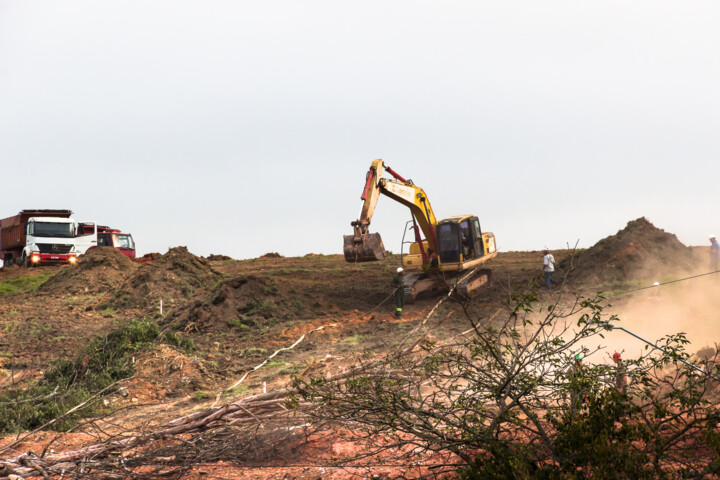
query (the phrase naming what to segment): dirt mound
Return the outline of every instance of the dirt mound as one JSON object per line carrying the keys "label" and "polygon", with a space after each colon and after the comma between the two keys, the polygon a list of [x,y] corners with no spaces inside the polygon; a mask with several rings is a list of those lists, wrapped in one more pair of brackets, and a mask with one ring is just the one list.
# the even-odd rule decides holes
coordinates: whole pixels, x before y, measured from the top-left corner
{"label": "dirt mound", "polygon": [[174,247],[156,260],[149,264],[141,266],[112,297],[106,305],[118,309],[130,308],[149,309],[158,309],[161,299],[165,310],[169,310],[175,306],[184,303],[194,294],[204,289],[211,289],[221,278],[221,274],[214,270],[206,260],[190,253],[186,247]]}
{"label": "dirt mound", "polygon": [[95,293],[108,291],[122,284],[136,269],[137,265],[118,250],[110,247],[95,248],[80,256],[75,267],[62,269],[41,286],[39,290],[55,293]]}
{"label": "dirt mound", "polygon": [[152,252],[146,254],[141,257],[136,258],[134,262],[142,264],[147,264],[151,263],[156,260],[162,256],[162,254],[156,252]]}
{"label": "dirt mound", "polygon": [[259,257],[260,258],[284,258],[282,255],[277,252],[269,252]]}
{"label": "dirt mound", "polygon": [[188,356],[167,345],[159,345],[151,350],[143,353],[139,356],[135,365],[133,378],[124,384],[124,388],[120,390],[116,397],[122,397],[127,402],[135,398],[143,402],[182,395],[190,392],[211,388],[211,376],[201,359],[194,355]]}
{"label": "dirt mound", "polygon": [[573,258],[568,258],[559,265],[560,271],[570,271],[569,278],[584,284],[617,284],[640,281],[664,280],[676,275],[691,273],[696,266],[692,249],[681,243],[676,236],[656,227],[645,218],[641,217],[628,223],[626,227],[614,235],[603,239],[590,248],[580,253]]}
{"label": "dirt mound", "polygon": [[246,330],[263,330],[277,322],[298,318],[304,314],[301,304],[292,301],[279,292],[275,284],[258,276],[251,275],[234,278],[220,283],[204,300],[198,299],[183,310],[172,312],[166,320],[188,331],[205,332],[211,330],[215,332],[235,329]]}
{"label": "dirt mound", "polygon": [[225,261],[232,260],[232,258],[228,256],[219,254],[212,254],[205,258],[210,261]]}

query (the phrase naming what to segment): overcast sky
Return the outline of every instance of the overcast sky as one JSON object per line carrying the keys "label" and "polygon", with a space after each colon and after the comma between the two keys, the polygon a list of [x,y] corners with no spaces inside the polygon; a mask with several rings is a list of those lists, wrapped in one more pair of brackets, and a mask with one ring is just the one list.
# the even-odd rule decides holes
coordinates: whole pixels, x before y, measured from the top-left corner
{"label": "overcast sky", "polygon": [[[378,157],[426,190],[438,217],[475,213],[503,251],[590,246],[641,215],[689,245],[706,245],[708,233],[720,232],[720,99],[720,4],[715,1],[391,1],[56,1],[0,0],[0,218],[27,208],[73,209],[77,221],[94,221],[132,232],[140,254],[185,244],[195,255],[222,254],[246,259],[275,251],[287,256],[342,252],[342,235],[351,233],[350,222],[358,217],[366,169]],[[408,209],[381,197],[371,229],[382,234],[387,249],[398,252]]]}

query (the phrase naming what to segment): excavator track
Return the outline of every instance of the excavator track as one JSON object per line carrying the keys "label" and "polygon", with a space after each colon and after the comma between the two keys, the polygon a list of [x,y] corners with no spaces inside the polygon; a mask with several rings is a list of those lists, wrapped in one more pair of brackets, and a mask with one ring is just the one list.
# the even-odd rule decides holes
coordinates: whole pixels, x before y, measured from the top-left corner
{"label": "excavator track", "polygon": [[430,292],[439,292],[447,289],[447,284],[440,276],[435,273],[414,273],[405,276],[404,300],[408,303],[414,303],[414,302],[418,295]]}
{"label": "excavator track", "polygon": [[489,282],[491,278],[491,269],[482,268],[477,268],[470,272],[464,272],[457,274],[442,273],[438,272],[430,273],[415,273],[407,275],[405,279],[404,298],[407,303],[413,303],[420,294],[449,292],[447,291],[455,285],[455,292],[462,298],[469,298],[471,293]]}
{"label": "excavator track", "polygon": [[492,273],[490,269],[482,268],[484,269],[477,269],[473,271],[465,276],[461,276],[456,288],[457,294],[464,298],[469,298],[471,293],[474,291],[490,282]]}

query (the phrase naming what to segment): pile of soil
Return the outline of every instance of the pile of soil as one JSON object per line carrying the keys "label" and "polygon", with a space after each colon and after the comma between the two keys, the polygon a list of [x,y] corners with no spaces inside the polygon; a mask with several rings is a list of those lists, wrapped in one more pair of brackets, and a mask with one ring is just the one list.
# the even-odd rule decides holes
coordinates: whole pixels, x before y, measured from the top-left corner
{"label": "pile of soil", "polygon": [[211,383],[211,376],[200,358],[194,355],[189,356],[168,345],[159,345],[154,348],[141,354],[138,358],[134,368],[134,374],[131,380],[124,383],[124,387],[127,392],[126,399],[136,398],[143,402],[182,395],[190,392],[212,388]]}
{"label": "pile of soil", "polygon": [[302,308],[301,304],[293,302],[290,298],[281,293],[273,282],[253,275],[238,277],[222,282],[204,299],[199,298],[184,308],[170,313],[165,320],[188,331],[208,332],[228,331],[233,329],[250,330],[263,329],[280,321],[286,321],[310,314]]}
{"label": "pile of soil", "polygon": [[277,252],[269,252],[258,258],[284,258],[282,255]]}
{"label": "pile of soil", "polygon": [[156,252],[152,252],[146,254],[141,257],[136,258],[134,262],[142,264],[147,264],[151,263],[162,256],[162,254]]}
{"label": "pile of soil", "polygon": [[41,291],[53,293],[69,293],[73,294],[84,293],[97,293],[106,292],[120,285],[137,269],[137,265],[130,259],[118,250],[111,247],[100,247],[90,250],[85,254],[78,257],[77,265],[71,268],[62,269],[40,287]]}
{"label": "pile of soil", "polygon": [[581,284],[620,284],[638,280],[645,281],[662,280],[673,276],[689,274],[697,267],[692,249],[681,243],[676,236],[656,227],[645,218],[641,217],[628,223],[626,227],[614,235],[603,239],[590,248],[572,257],[566,259],[559,264],[559,271],[569,272],[569,278]]}
{"label": "pile of soil", "polygon": [[207,258],[207,260],[212,261],[225,261],[232,260],[232,258],[228,256],[219,254],[212,254],[205,258]]}
{"label": "pile of soil", "polygon": [[192,295],[205,289],[212,289],[223,276],[210,266],[207,260],[196,256],[189,252],[186,247],[174,247],[156,260],[149,264],[141,266],[109,300],[106,305],[116,309],[135,308],[157,310],[162,299],[164,310],[169,310],[175,306],[185,303]]}

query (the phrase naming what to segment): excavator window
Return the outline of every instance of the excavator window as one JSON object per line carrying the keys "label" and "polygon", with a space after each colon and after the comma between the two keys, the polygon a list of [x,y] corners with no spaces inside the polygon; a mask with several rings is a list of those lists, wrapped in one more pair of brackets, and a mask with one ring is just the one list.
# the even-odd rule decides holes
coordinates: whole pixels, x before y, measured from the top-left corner
{"label": "excavator window", "polygon": [[446,224],[439,224],[437,227],[436,233],[438,245],[438,254],[442,263],[446,263],[459,262],[459,259],[461,251],[461,237],[459,225],[448,223]]}
{"label": "excavator window", "polygon": [[474,258],[473,248],[474,246],[473,236],[471,235],[470,224],[468,220],[461,222],[460,226],[461,232],[463,259]]}
{"label": "excavator window", "polygon": [[475,247],[476,257],[482,256],[486,253],[483,245],[482,234],[479,221],[475,216],[472,220],[474,225],[475,235]]}

